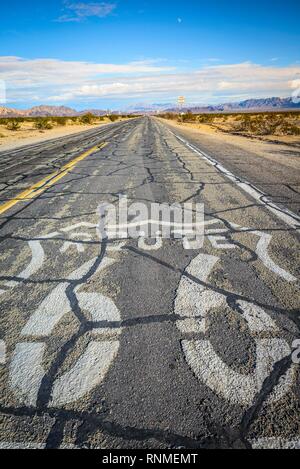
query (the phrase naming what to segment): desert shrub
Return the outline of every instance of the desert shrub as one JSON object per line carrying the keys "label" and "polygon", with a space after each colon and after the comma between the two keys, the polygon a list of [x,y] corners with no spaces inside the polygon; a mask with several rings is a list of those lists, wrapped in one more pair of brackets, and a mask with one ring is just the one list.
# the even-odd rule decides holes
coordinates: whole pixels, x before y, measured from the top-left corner
{"label": "desert shrub", "polygon": [[238,132],[253,132],[257,131],[257,126],[261,123],[259,118],[255,121],[251,119],[250,115],[246,114],[243,115],[241,115],[235,120],[239,123],[238,124],[235,129]]}
{"label": "desert shrub", "polygon": [[181,117],[182,122],[195,122],[197,118],[198,117],[194,114],[190,112],[186,112],[188,113],[183,114]]}
{"label": "desert shrub", "polygon": [[278,134],[295,136],[299,136],[300,134],[300,126],[295,125],[287,122],[286,122],[276,128],[276,131]]}
{"label": "desert shrub", "polygon": [[265,114],[243,115],[235,129],[237,132],[241,132],[250,133],[254,135],[300,135],[300,128],[296,121],[294,116],[288,117],[288,113],[277,114],[275,113],[271,113],[269,114]]}
{"label": "desert shrub", "polygon": [[172,113],[167,113],[163,115],[166,119],[168,119],[172,120],[176,119],[177,115],[176,117],[176,114]]}
{"label": "desert shrub", "polygon": [[[169,112],[165,113],[161,113],[156,116],[164,119],[173,120],[177,120],[178,118],[178,114]],[[137,115],[131,115],[127,117],[131,117],[133,118],[140,117]]]}
{"label": "desert shrub", "polygon": [[18,131],[21,127],[21,122],[18,121],[20,120],[14,119],[9,119],[7,123],[6,128],[11,131]]}
{"label": "desert shrub", "polygon": [[216,116],[215,115],[207,114],[197,115],[197,120],[199,123],[203,123],[212,124],[214,121]]}
{"label": "desert shrub", "polygon": [[93,114],[89,113],[86,114],[80,117],[80,123],[87,125],[89,125],[93,123],[95,118],[95,116]]}
{"label": "desert shrub", "polygon": [[111,122],[116,122],[118,120],[119,116],[115,115],[109,115],[108,117]]}
{"label": "desert shrub", "polygon": [[53,128],[53,125],[50,119],[41,117],[42,118],[36,118],[34,121],[34,127],[39,130],[49,130]]}
{"label": "desert shrub", "polygon": [[79,117],[75,116],[71,117],[69,117],[69,119],[72,123],[77,124],[75,123],[80,123],[80,121]]}
{"label": "desert shrub", "polygon": [[66,126],[68,121],[68,117],[55,117],[52,119],[52,123],[53,122],[59,126]]}

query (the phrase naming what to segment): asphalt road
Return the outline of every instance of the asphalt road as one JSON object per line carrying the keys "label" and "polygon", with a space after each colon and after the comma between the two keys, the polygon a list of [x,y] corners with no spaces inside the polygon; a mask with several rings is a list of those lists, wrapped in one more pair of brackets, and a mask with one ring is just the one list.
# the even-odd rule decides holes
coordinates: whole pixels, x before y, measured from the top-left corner
{"label": "asphalt road", "polygon": [[[230,158],[233,148],[222,158],[221,149],[205,143],[187,141],[186,136],[152,118],[143,118],[0,154],[0,226],[1,230],[0,309],[0,447],[23,448],[239,448],[300,447],[300,383],[295,340],[299,339],[299,220],[296,206],[298,193],[291,191],[288,205],[268,197],[267,181],[256,181],[244,158],[243,175]],[[118,204],[120,195],[126,195],[131,203],[182,203],[203,203],[205,212],[205,240],[202,248],[188,249],[180,239],[146,240],[138,239],[99,241],[97,229],[99,221],[98,206],[102,203]],[[275,166],[269,169],[270,177],[278,172]],[[299,185],[299,173],[292,184]]]}

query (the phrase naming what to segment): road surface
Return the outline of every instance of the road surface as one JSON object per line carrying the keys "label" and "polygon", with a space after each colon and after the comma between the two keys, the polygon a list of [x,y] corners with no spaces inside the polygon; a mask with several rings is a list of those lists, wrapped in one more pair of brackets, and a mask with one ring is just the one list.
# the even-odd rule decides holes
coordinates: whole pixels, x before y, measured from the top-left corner
{"label": "road surface", "polygon": [[[188,140],[187,136],[156,119],[146,117],[0,154],[1,226],[0,320],[0,448],[162,448],[241,448],[300,447],[300,395],[297,344],[299,337],[299,227],[298,209],[300,176],[295,174],[287,205],[275,198],[283,190],[279,187],[271,195],[265,176],[257,182],[257,172],[247,169],[259,164],[251,153],[251,142],[248,154],[226,146],[223,157],[220,147]],[[100,241],[97,229],[99,221],[98,206],[102,203],[118,204],[120,195],[127,196],[130,203],[181,203],[203,203],[205,213],[205,239],[202,247],[185,246],[180,239],[133,239]],[[279,168],[269,167],[270,179],[277,177],[280,187]]]}

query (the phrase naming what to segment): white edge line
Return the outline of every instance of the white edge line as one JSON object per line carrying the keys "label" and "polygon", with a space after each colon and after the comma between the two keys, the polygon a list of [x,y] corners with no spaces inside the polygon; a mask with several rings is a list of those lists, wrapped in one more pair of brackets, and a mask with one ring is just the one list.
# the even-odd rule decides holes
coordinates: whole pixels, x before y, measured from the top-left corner
{"label": "white edge line", "polygon": [[261,204],[278,218],[287,224],[294,229],[298,231],[300,230],[300,218],[289,210],[284,208],[281,208],[275,204],[271,203],[267,203],[261,199],[268,196],[266,194],[244,179],[242,183],[233,173],[232,173],[226,169],[226,168],[213,158],[202,151],[175,133],[171,131],[169,132],[189,148],[204,159],[214,166],[217,170],[228,178],[233,182],[241,189]]}

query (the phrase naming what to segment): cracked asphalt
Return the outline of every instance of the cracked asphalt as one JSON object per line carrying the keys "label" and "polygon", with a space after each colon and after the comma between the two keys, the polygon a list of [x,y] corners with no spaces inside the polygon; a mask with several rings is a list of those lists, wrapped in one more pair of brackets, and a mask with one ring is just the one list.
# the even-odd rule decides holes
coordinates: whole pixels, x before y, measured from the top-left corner
{"label": "cracked asphalt", "polygon": [[[157,119],[145,117],[0,154],[0,205],[14,198],[18,203],[0,216],[1,267],[0,272],[0,448],[81,448],[124,449],[293,448],[300,447],[300,416],[299,367],[295,359],[295,344],[299,336],[299,239],[298,196],[299,176],[294,175],[288,203],[276,205],[275,177],[283,168],[270,168],[274,198],[267,198],[269,186],[262,178],[257,182],[253,156],[245,154],[241,174],[236,163],[242,152],[231,163],[229,149],[214,148],[213,142],[191,141]],[[120,195],[126,195],[130,203],[159,204],[203,203],[205,215],[205,235],[203,248],[189,249],[178,239],[164,239],[156,244],[153,240],[98,240],[98,206],[102,203],[118,204]],[[19,201],[17,195],[59,169],[87,150],[103,143],[108,143],[78,163],[62,178],[30,200]]]}

